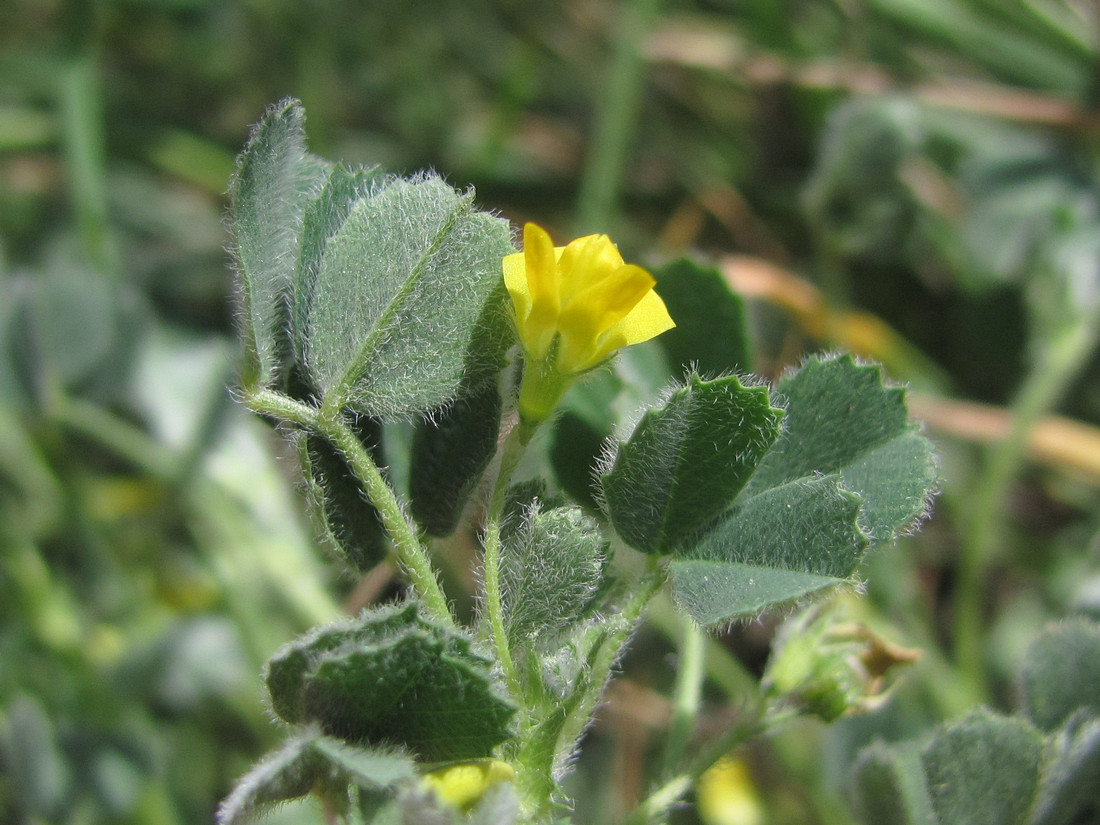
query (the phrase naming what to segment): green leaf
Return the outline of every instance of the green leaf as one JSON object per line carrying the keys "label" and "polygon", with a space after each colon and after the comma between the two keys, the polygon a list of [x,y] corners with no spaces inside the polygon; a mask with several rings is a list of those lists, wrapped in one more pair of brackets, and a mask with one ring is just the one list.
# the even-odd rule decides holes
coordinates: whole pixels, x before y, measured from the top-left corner
{"label": "green leaf", "polygon": [[862,750],[853,769],[853,801],[857,816],[865,825],[938,825],[927,789],[918,746],[912,743],[890,746],[878,742]]}
{"label": "green leaf", "polygon": [[701,625],[710,626],[757,614],[770,606],[792,601],[841,584],[855,572],[869,542],[857,523],[860,506],[860,497],[842,488],[836,475],[794,481],[745,499],[720,524],[672,562],[671,573],[678,603]]}
{"label": "green leaf", "polygon": [[239,157],[237,173],[230,187],[236,256],[241,279],[241,320],[246,346],[254,361],[255,381],[266,385],[287,367],[291,350],[288,300],[295,283],[303,218],[309,201],[323,183],[327,164],[305,150],[304,111],[296,100],[286,100],[271,108],[255,129],[245,149]]}
{"label": "green leaf", "polygon": [[1022,825],[1028,821],[1028,814],[1036,794],[1044,747],[1041,734],[1023,719],[997,716],[987,711],[977,711],[939,729],[921,755],[926,782],[938,820],[943,823],[968,823],[972,825]]}
{"label": "green leaf", "polygon": [[296,273],[293,311],[291,315],[296,361],[304,364],[308,319],[313,301],[315,285],[328,243],[344,224],[354,206],[369,194],[371,185],[380,177],[376,168],[348,168],[338,165],[333,168],[318,197],[310,202],[304,214],[301,236],[301,250]]}
{"label": "green leaf", "polygon": [[384,417],[403,416],[440,407],[453,399],[466,375],[482,375],[500,365],[501,346],[510,331],[503,309],[502,257],[513,251],[507,222],[472,208],[472,194],[458,194],[437,177],[411,179],[391,179],[355,203],[342,227],[326,244],[305,318],[305,362],[313,382],[330,407],[350,406],[358,412]]}
{"label": "green leaf", "polygon": [[432,536],[449,536],[457,526],[464,507],[496,451],[502,406],[500,391],[495,383],[490,382],[461,392],[459,398],[439,412],[418,422],[413,438],[410,475],[411,508],[414,517]]}
{"label": "green leaf", "polygon": [[688,259],[680,259],[653,271],[657,284],[656,289],[664,301],[671,317],[680,321],[676,327],[662,334],[657,340],[665,350],[674,372],[682,373],[693,370],[705,375],[746,373],[751,367],[743,301],[731,291],[718,271],[698,264]]}
{"label": "green leaf", "polygon": [[869,542],[888,540],[914,523],[923,513],[936,474],[932,446],[908,422],[903,390],[884,387],[879,368],[857,365],[849,356],[811,359],[798,371],[782,378],[776,390],[788,401],[783,431],[761,460],[725,519],[681,548],[670,569],[678,601],[700,624],[711,625],[754,614],[773,604],[787,602],[839,585],[854,574]]}
{"label": "green leaf", "polygon": [[1019,675],[1021,706],[1035,724],[1046,731],[1056,729],[1082,708],[1094,716],[1100,716],[1100,626],[1084,619],[1076,619],[1059,624],[1043,632],[1029,647]]}
{"label": "green leaf", "polygon": [[521,526],[507,537],[501,552],[501,583],[504,620],[509,639],[513,646],[553,639],[588,616],[590,605],[602,582],[607,543],[596,522],[576,507],[564,507],[543,511],[536,502],[529,509]]}
{"label": "green leaf", "polygon": [[675,391],[663,406],[646,412],[628,441],[619,446],[613,465],[600,477],[606,510],[616,530],[626,542],[645,552],[667,554],[684,547],[704,527],[729,507],[779,433],[780,410],[771,407],[767,390],[762,387],[744,387],[736,376],[705,381],[691,374],[683,387]]}
{"label": "green leaf", "polygon": [[850,356],[810,359],[797,371],[786,375],[777,383],[776,391],[788,401],[783,433],[757,469],[746,491],[746,496],[797,479],[819,474],[839,473],[844,487],[859,494],[863,503],[861,524],[874,542],[889,541],[926,513],[927,501],[936,479],[934,448],[908,420],[904,389],[885,387],[879,367],[857,364]]}
{"label": "green leaf", "polygon": [[910,742],[893,745],[874,744],[862,752],[854,768],[855,800],[863,821],[872,825],[933,825],[937,823],[966,823],[970,825],[1023,825],[1032,821],[1030,815],[1044,761],[1046,745],[1043,736],[1023,718],[998,716],[986,710],[977,710],[956,721],[937,727],[925,743]]}
{"label": "green leaf", "polygon": [[316,722],[325,733],[358,744],[391,743],[408,747],[426,761],[460,761],[485,757],[511,734],[508,726],[515,707],[497,692],[490,674],[490,661],[472,652],[468,638],[424,620],[416,604],[365,612],[355,620],[317,630],[279,651],[268,664],[267,681],[275,711],[290,723]]}
{"label": "green leaf", "polygon": [[1100,808],[1100,720],[1082,711],[1069,720],[1064,728],[1053,734],[1049,757],[1043,767],[1043,775],[1031,820],[1032,825],[1074,825],[1095,820]]}
{"label": "green leaf", "polygon": [[[389,541],[378,511],[365,496],[359,482],[341,453],[327,439],[309,433],[304,440],[311,497],[331,543],[354,569],[364,573],[382,562],[389,552]],[[381,466],[380,447],[383,426],[375,419],[360,415],[352,425],[356,435],[370,450],[376,462]]]}
{"label": "green leaf", "polygon": [[291,739],[279,750],[268,755],[239,780],[230,796],[220,806],[217,819],[218,825],[235,825],[248,821],[256,814],[275,804],[308,795],[316,786],[332,790],[334,799],[346,793],[346,785],[352,784],[369,791],[382,791],[412,780],[416,775],[412,761],[409,757],[391,750],[368,750],[351,746],[313,731]]}

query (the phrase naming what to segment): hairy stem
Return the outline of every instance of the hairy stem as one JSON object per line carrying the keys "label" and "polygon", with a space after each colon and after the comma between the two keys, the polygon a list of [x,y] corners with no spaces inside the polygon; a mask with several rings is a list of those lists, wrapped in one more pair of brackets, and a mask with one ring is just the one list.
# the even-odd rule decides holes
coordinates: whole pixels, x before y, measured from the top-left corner
{"label": "hairy stem", "polygon": [[502,596],[500,585],[500,563],[502,516],[508,487],[512,476],[534,432],[534,426],[525,424],[522,419],[508,434],[502,448],[500,465],[489,505],[485,529],[483,571],[487,612],[496,653],[510,688],[517,699],[523,697],[523,687],[519,680],[511,654],[510,645],[504,624]]}
{"label": "hairy stem", "polygon": [[396,557],[417,594],[433,615],[453,626],[455,622],[424,547],[420,541],[415,527],[407,518],[392,489],[385,480],[366,447],[357,438],[341,415],[321,415],[317,409],[271,391],[260,390],[247,395],[246,401],[253,410],[317,433],[329,440],[342,454],[370,501],[378,511],[393,544]]}

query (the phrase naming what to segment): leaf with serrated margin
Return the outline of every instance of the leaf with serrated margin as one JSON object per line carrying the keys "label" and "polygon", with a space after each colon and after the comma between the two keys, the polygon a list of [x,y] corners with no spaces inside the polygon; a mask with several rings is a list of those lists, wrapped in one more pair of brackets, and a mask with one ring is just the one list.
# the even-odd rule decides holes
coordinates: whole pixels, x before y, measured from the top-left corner
{"label": "leaf with serrated margin", "polygon": [[1054,730],[1081,709],[1100,718],[1100,625],[1084,619],[1072,619],[1056,625],[1044,631],[1029,647],[1020,669],[1019,680],[1022,708],[1037,726],[1046,730]]}
{"label": "leaf with serrated margin", "polygon": [[760,464],[746,491],[746,496],[798,478],[839,472],[844,487],[859,494],[863,501],[861,524],[874,542],[889,541],[926,513],[928,497],[936,479],[934,448],[909,421],[904,390],[885,386],[880,368],[856,363],[850,356],[810,358],[801,368],[782,377],[775,389],[788,402],[783,434]]}
{"label": "leaf with serrated margin", "polygon": [[768,391],[763,387],[745,387],[735,375],[707,381],[689,374],[684,386],[674,391],[665,404],[646,413],[627,442],[620,444],[614,462],[600,478],[606,509],[617,532],[629,544],[645,552],[669,554],[693,541],[698,533],[730,506],[778,435],[782,412],[770,405]]}
{"label": "leaf with serrated margin", "polygon": [[356,744],[394,744],[408,747],[426,761],[458,761],[488,757],[495,747],[511,735],[509,723],[516,708],[498,692],[490,674],[491,661],[473,652],[468,638],[426,620],[415,604],[364,612],[357,619],[314,631],[279,651],[268,664],[267,681],[275,711],[290,723],[316,723],[328,734]]}
{"label": "leaf with serrated margin", "polygon": [[369,750],[352,746],[314,732],[308,732],[287,741],[282,748],[268,755],[239,780],[230,796],[220,806],[217,819],[218,825],[237,825],[250,820],[270,806],[307,795],[318,785],[344,794],[349,783],[369,791],[380,791],[411,780],[417,775],[410,757],[391,750]]}
{"label": "leaf with serrated margin", "polygon": [[501,589],[505,628],[512,646],[530,643],[540,639],[552,639],[588,617],[590,604],[601,585],[607,543],[596,522],[577,507],[566,507],[543,510],[536,502],[528,510],[519,528],[508,536],[501,551]]}
{"label": "leaf with serrated margin", "polygon": [[358,645],[385,638],[409,627],[429,629],[433,626],[420,615],[419,606],[413,602],[401,605],[365,611],[356,617],[314,628],[299,638],[283,646],[270,658],[265,668],[265,677],[275,713],[290,724],[302,724],[305,720],[301,697],[304,680],[324,655],[345,646],[352,648]]}
{"label": "leaf with serrated margin", "polygon": [[303,698],[306,717],[318,722],[326,732],[352,742],[369,743],[390,742],[407,746],[425,761],[461,761],[486,757],[511,735],[509,723],[516,708],[495,692],[486,661],[448,654],[439,636],[414,629],[360,649],[327,654],[306,680]]}
{"label": "leaf with serrated margin", "polygon": [[484,382],[481,386],[462,390],[456,400],[440,411],[418,421],[413,437],[410,472],[411,511],[414,517],[432,536],[448,536],[456,529],[464,507],[494,455],[498,439],[502,406],[501,394],[495,382]]}
{"label": "leaf with serrated margin", "polygon": [[473,208],[472,193],[459,194],[437,177],[410,179],[390,179],[355,204],[343,226],[328,242],[319,267],[306,320],[306,364],[313,382],[331,407],[343,407],[384,418],[400,417],[440,407],[454,398],[465,376],[486,373],[485,361],[500,362],[499,346],[485,346],[485,339],[500,343],[512,334],[502,308],[506,299],[501,272],[501,258],[513,251],[508,223]]}
{"label": "leaf with serrated margin", "polygon": [[238,169],[230,188],[234,235],[234,251],[240,275],[242,334],[253,363],[246,368],[245,380],[267,385],[288,369],[292,350],[288,301],[295,282],[303,217],[308,203],[325,179],[327,163],[306,151],[303,125],[305,113],[296,100],[285,100],[270,109],[256,128],[238,160]]}
{"label": "leaf with serrated margin", "polygon": [[671,573],[678,603],[698,622],[707,627],[756,614],[773,605],[789,602],[843,583],[854,573],[867,547],[867,538],[857,525],[860,497],[842,488],[836,476],[796,480],[745,499],[724,520],[671,563]]}

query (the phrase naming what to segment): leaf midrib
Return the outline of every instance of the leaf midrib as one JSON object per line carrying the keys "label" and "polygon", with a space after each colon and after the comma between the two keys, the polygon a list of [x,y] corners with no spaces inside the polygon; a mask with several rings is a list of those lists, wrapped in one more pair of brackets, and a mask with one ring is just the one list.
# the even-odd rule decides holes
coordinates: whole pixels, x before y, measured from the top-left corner
{"label": "leaf midrib", "polygon": [[469,212],[472,201],[472,194],[464,194],[442,224],[426,250],[422,253],[412,271],[399,288],[334,385],[325,395],[322,407],[322,414],[335,415],[349,403],[352,388],[361,376],[370,355],[384,337],[393,323],[397,313],[423,276],[426,263],[438,250],[446,238],[454,229],[460,216]]}

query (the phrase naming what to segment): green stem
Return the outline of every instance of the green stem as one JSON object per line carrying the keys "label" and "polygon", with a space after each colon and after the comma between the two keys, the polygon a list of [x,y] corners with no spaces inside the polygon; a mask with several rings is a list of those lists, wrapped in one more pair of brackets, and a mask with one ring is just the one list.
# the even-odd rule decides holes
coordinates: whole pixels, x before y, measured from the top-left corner
{"label": "green stem", "polygon": [[575,741],[587,726],[590,718],[608,681],[612,669],[618,662],[625,644],[637,625],[645,608],[667,580],[667,569],[661,565],[660,556],[648,555],[646,574],[638,584],[634,595],[623,607],[618,616],[610,619],[608,624],[616,626],[601,644],[592,664],[588,678],[588,688],[585,694],[573,709],[563,727],[559,741]]}
{"label": "green stem", "polygon": [[1035,366],[1029,373],[1014,404],[1011,428],[1006,437],[995,446],[977,485],[970,518],[960,550],[954,624],[954,651],[956,663],[968,678],[979,700],[985,696],[986,689],[982,645],[982,627],[983,573],[996,537],[996,523],[1004,497],[1018,470],[1026,451],[1028,437],[1034,425],[1055,405],[1095,348],[1100,330],[1100,318],[1090,318],[1066,327],[1043,348]]}
{"label": "green stem", "polygon": [[633,589],[634,594],[617,615],[607,619],[608,633],[595,645],[581,683],[564,702],[555,705],[545,719],[531,721],[522,735],[518,759],[522,772],[517,781],[532,821],[543,821],[553,808],[552,796],[557,786],[553,781],[540,781],[553,772],[557,755],[566,750],[563,744],[574,745],[587,727],[626,642],[638,623],[643,611],[666,580],[667,572],[658,556],[647,556],[647,571]]}
{"label": "green stem", "polygon": [[325,437],[340,451],[371,502],[377,510],[394,546],[395,554],[417,594],[435,616],[451,625],[455,623],[430,561],[413,525],[409,522],[399,502],[367,450],[341,416],[324,414],[315,408],[268,390],[258,390],[247,395],[246,402],[256,413],[265,414],[315,432]]}
{"label": "green stem", "polygon": [[516,671],[504,622],[502,595],[500,587],[500,562],[502,517],[508,487],[512,476],[534,432],[534,427],[525,423],[521,420],[508,435],[502,448],[500,465],[489,505],[485,528],[483,572],[486,600],[486,608],[496,653],[510,688],[517,699],[523,697],[524,691]]}
{"label": "green stem", "polygon": [[664,758],[663,776],[672,776],[680,765],[693,731],[699,708],[706,660],[706,635],[690,617],[683,617],[682,622],[682,632],[676,681],[673,697],[673,706]]}
{"label": "green stem", "polygon": [[657,18],[661,0],[625,0],[606,91],[595,103],[596,110],[592,149],[583,171],[578,201],[577,234],[595,231],[606,231],[623,179],[631,140],[637,132],[636,128],[644,84],[644,66],[643,45],[650,28]]}

